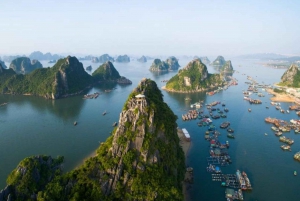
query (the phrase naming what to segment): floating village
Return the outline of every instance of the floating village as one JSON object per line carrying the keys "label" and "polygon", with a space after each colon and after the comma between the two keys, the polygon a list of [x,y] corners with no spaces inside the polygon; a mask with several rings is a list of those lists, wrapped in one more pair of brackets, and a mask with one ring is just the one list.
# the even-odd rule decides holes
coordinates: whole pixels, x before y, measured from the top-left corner
{"label": "floating village", "polygon": [[[214,101],[206,105],[203,100],[194,103],[190,104],[190,109],[184,114],[181,117],[183,121],[188,121],[195,120],[197,125],[200,127],[205,127],[204,138],[209,144],[206,170],[211,176],[212,182],[220,182],[220,186],[225,189],[225,197],[227,201],[238,200],[244,200],[244,194],[252,190],[252,184],[245,170],[238,169],[230,174],[225,174],[221,169],[233,163],[229,154],[230,140],[234,140],[236,135],[234,132],[233,125],[228,121],[226,121],[227,115],[230,113],[228,108],[226,108],[226,104],[219,101]],[[291,147],[294,143],[294,140],[286,135],[292,131],[296,134],[300,133],[300,120],[296,119],[291,119],[288,121],[276,118],[266,117],[265,122],[271,125],[270,129],[282,144],[280,147],[283,151],[292,151]],[[247,78],[250,82],[246,82],[248,89],[242,92],[244,101],[248,101],[251,104],[263,104],[259,97],[263,97],[266,95],[273,95],[268,93],[268,89],[272,89],[271,85],[260,84],[255,81],[252,77],[248,76]],[[270,105],[266,106],[265,110],[273,107],[281,113],[285,113],[288,114],[294,110],[300,115],[300,105],[296,104],[290,106],[288,110],[282,109],[279,102],[270,102]],[[192,141],[191,136],[186,129],[183,129],[184,134],[187,141]],[[216,90],[211,92],[207,92],[208,95],[213,95],[227,88],[219,88]],[[219,136],[226,132],[227,140],[223,141],[219,140]],[[300,151],[293,155],[295,160],[300,161]],[[214,123],[215,119],[219,119],[223,119],[219,126]],[[193,172],[193,167],[188,167],[187,172],[191,175]],[[230,86],[238,85],[237,80],[234,80]],[[293,171],[294,176],[296,176],[298,171]],[[185,98],[186,101],[191,101],[191,98]],[[252,98],[255,94],[258,97]],[[251,112],[250,107],[247,112]],[[267,136],[268,132],[263,134]],[[190,183],[193,180],[189,180]]]}

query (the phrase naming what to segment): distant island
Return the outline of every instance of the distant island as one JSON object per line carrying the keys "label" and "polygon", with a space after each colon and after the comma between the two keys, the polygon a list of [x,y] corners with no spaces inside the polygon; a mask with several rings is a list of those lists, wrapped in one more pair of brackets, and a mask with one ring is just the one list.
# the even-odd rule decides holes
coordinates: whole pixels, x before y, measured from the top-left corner
{"label": "distant island", "polygon": [[218,56],[211,64],[212,66],[219,67],[219,68],[223,66],[223,64],[224,66],[226,62],[223,56]]}
{"label": "distant island", "polygon": [[194,56],[194,59],[200,59],[202,63],[207,64],[211,63],[209,62],[211,61],[207,58],[209,57],[204,56],[206,57],[202,57]]}
{"label": "distant island", "polygon": [[91,71],[92,70],[92,66],[90,65],[86,67],[87,72],[88,71]]}
{"label": "distant island", "polygon": [[9,67],[10,68],[14,70],[17,74],[27,74],[31,72],[36,69],[43,68],[43,65],[37,60],[32,60],[31,62],[30,58],[26,57],[20,57],[15,59],[11,62],[11,63]]}
{"label": "distant island", "polygon": [[114,62],[114,58],[108,55],[108,54],[104,54],[99,57],[92,57],[91,59],[93,63],[104,63],[108,61]]}
{"label": "distant island", "polygon": [[220,68],[220,72],[225,73],[230,73],[234,72],[234,70],[232,64],[230,60],[226,61],[226,63]]}
{"label": "distant island", "polygon": [[210,74],[208,73],[206,65],[202,63],[200,59],[195,59],[187,64],[187,66],[180,70],[179,70],[178,74],[174,76],[167,82],[165,87],[164,88],[165,90],[173,92],[185,93],[194,92],[199,92],[208,90],[217,87],[226,85],[225,84],[224,80],[223,82],[223,77],[219,74]]}
{"label": "distant island", "polygon": [[0,65],[5,69],[8,67],[6,66],[4,61],[0,60]]}
{"label": "distant island", "polygon": [[138,61],[142,63],[143,63],[147,62],[147,58],[144,56],[143,56],[136,61]]}
{"label": "distant island", "polygon": [[[90,88],[93,84],[100,82],[111,81],[113,80],[106,76],[104,80],[99,74],[97,70],[94,72],[94,76],[89,75],[84,69],[82,63],[75,57],[69,56],[63,59],[59,59],[55,65],[51,68],[39,68],[30,73],[25,75],[21,74],[17,75],[13,68],[8,69],[8,70],[1,68],[0,75],[1,82],[0,89],[1,92],[7,94],[15,94],[34,95],[41,96],[48,99],[56,99],[78,94],[82,93],[84,89]],[[130,84],[131,82],[125,78],[122,77],[114,81],[123,84]],[[105,75],[109,74],[104,71]]]}
{"label": "distant island", "polygon": [[47,63],[56,63],[58,61],[56,60],[51,60]]}
{"label": "distant island", "polygon": [[115,61],[121,63],[126,63],[130,62],[130,58],[126,55],[121,56],[123,55],[119,55],[116,59]]}
{"label": "distant island", "polygon": [[114,62],[114,58],[107,54],[104,54],[99,57],[99,61],[100,63],[104,63],[108,61],[113,62]]}
{"label": "distant island", "polygon": [[99,82],[116,82],[120,84],[131,84],[132,82],[126,78],[119,75],[119,73],[115,68],[113,64],[109,61],[108,61],[101,65],[100,65],[98,69],[93,72],[92,76]]}
{"label": "distant island", "polygon": [[159,59],[154,59],[154,60],[149,70],[152,71],[169,71],[178,70],[178,69],[180,66],[177,59],[174,57],[172,56],[168,58],[167,59],[166,61],[162,61]]}
{"label": "distant island", "polygon": [[179,143],[180,142],[177,132],[177,126],[176,121],[177,117],[163,100],[163,96],[161,92],[154,81],[144,78],[128,97],[121,112],[117,126],[105,142],[101,143],[97,151],[97,155],[88,159],[81,165],[72,171],[65,173],[62,172],[64,157],[60,156],[56,158],[44,155],[34,156],[23,159],[9,175],[7,179],[7,186],[2,190],[0,195],[2,200],[53,200],[162,200],[183,201],[183,195],[182,187],[185,171],[185,158],[184,153]]}
{"label": "distant island", "polygon": [[41,60],[39,61],[46,60],[57,60],[61,58],[63,57],[57,54],[53,54],[53,55],[50,53],[49,52],[44,54],[42,52],[38,51],[33,51],[35,52],[32,52],[29,56],[30,59],[35,60]]}

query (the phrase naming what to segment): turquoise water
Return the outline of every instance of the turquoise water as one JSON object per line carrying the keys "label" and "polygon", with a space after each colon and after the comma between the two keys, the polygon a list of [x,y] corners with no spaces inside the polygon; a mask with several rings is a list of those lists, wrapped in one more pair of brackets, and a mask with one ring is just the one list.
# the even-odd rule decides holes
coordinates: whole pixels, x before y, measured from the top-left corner
{"label": "turquoise water", "polygon": [[[236,139],[230,140],[229,153],[234,163],[221,170],[226,173],[235,173],[237,169],[246,171],[253,186],[253,192],[244,193],[244,200],[300,200],[298,192],[300,185],[299,176],[293,176],[294,169],[300,172],[300,164],[293,160],[294,153],[300,150],[300,135],[296,135],[292,132],[285,135],[292,138],[296,141],[292,147],[292,152],[285,152],[280,149],[281,144],[270,129],[270,125],[264,122],[264,118],[268,116],[281,118],[287,120],[294,118],[298,118],[294,111],[289,114],[281,114],[270,105],[269,95],[261,99],[264,103],[260,105],[251,105],[243,99],[242,91],[247,89],[246,78],[242,73],[252,76],[258,81],[270,84],[279,81],[284,70],[263,67],[250,61],[244,61],[232,60],[233,66],[238,72],[233,76],[239,80],[239,85],[231,87],[227,90],[212,96],[206,96],[205,93],[185,94],[170,93],[163,91],[164,99],[178,117],[178,126],[187,128],[191,135],[192,145],[187,163],[194,168],[194,183],[189,191],[191,200],[224,200],[225,189],[221,187],[219,182],[211,182],[211,176],[206,171],[208,151],[208,142],[204,140],[205,127],[198,127],[196,121],[184,122],[179,117],[189,109],[190,104],[199,100],[203,100],[207,103],[218,100],[226,103],[226,107],[230,110],[227,117],[235,131]],[[105,141],[112,129],[113,122],[118,121],[120,112],[127,97],[143,77],[152,78],[160,88],[166,84],[162,80],[168,79],[178,72],[162,73],[152,73],[148,70],[152,61],[143,64],[134,61],[127,64],[113,63],[120,74],[129,78],[134,82],[128,86],[113,85],[115,84],[96,86],[85,93],[103,92],[97,99],[83,100],[81,95],[59,100],[47,100],[37,97],[0,95],[0,104],[7,101],[9,104],[0,108],[0,188],[4,187],[6,177],[24,157],[40,154],[48,154],[54,156],[61,155],[65,156],[65,171],[71,170],[76,167],[98,147],[100,142]],[[180,65],[185,66],[189,60],[179,60]],[[220,139],[227,140],[226,134],[223,130]],[[287,109],[290,104],[282,102],[281,107]],[[109,93],[104,93],[104,89],[109,89],[118,88]],[[214,122],[217,128],[223,119],[219,119]],[[90,65],[89,61],[83,61],[84,67]],[[94,71],[100,64],[92,64]],[[187,97],[191,97],[191,102],[183,101]],[[208,67],[209,72],[214,72],[214,68]],[[77,126],[72,125],[74,121],[78,122]],[[251,113],[247,112],[249,108],[253,109]],[[103,116],[103,111],[107,111],[107,115]],[[267,105],[271,109],[265,109]],[[268,133],[267,137],[263,133]]]}

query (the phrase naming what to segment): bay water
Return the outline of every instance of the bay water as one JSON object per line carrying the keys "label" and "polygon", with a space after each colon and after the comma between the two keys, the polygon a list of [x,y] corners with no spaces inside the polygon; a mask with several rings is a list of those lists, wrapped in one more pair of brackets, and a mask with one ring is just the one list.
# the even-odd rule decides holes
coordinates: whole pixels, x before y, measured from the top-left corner
{"label": "bay water", "polygon": [[[291,153],[282,151],[280,147],[281,143],[270,128],[270,124],[265,123],[264,119],[269,116],[286,120],[299,119],[293,110],[288,114],[283,114],[270,105],[270,96],[264,91],[265,97],[258,98],[262,100],[262,105],[251,105],[243,99],[242,91],[247,89],[247,75],[251,76],[260,83],[271,84],[278,82],[285,70],[265,67],[255,61],[233,59],[232,63],[236,72],[232,75],[237,79],[239,84],[212,96],[208,96],[204,93],[181,94],[162,91],[164,100],[178,117],[177,123],[179,127],[187,129],[191,135],[192,143],[186,165],[194,167],[194,183],[188,191],[191,200],[225,200],[225,188],[221,187],[221,183],[212,181],[211,174],[206,172],[207,163],[206,159],[209,155],[209,143],[204,140],[204,133],[207,128],[197,126],[197,120],[185,122],[181,121],[181,115],[187,112],[190,108],[190,104],[202,100],[206,103],[217,101],[224,102],[229,110],[226,119],[215,119],[214,123],[218,129],[222,121],[227,120],[231,122],[231,126],[235,131],[236,139],[227,139],[225,130],[217,129],[221,132],[220,141],[229,140],[230,144],[229,153],[232,159],[233,163],[226,167],[221,168],[224,173],[235,174],[236,170],[246,171],[253,187],[253,191],[244,193],[244,200],[285,200],[294,201],[299,200],[300,181],[299,176],[293,176],[293,170],[300,172],[300,163],[293,159],[293,155],[300,150],[300,134],[296,134],[292,131],[284,135],[295,140]],[[100,142],[105,141],[113,129],[112,124],[119,119],[119,115],[126,100],[131,91],[136,87],[141,79],[145,77],[154,80],[160,88],[166,84],[162,80],[168,80],[178,72],[174,71],[167,73],[153,73],[148,70],[152,62],[152,60],[145,63],[134,61],[127,63],[113,63],[120,74],[132,80],[132,85],[102,84],[89,89],[85,93],[101,92],[100,96],[96,99],[84,100],[82,95],[56,100],[47,100],[40,97],[12,95],[0,95],[0,104],[8,101],[8,104],[0,107],[0,188],[5,187],[7,175],[12,171],[23,158],[34,155],[44,154],[54,156],[61,155],[65,156],[64,170],[68,171],[77,167],[98,148]],[[92,65],[94,71],[100,65],[83,60],[84,67]],[[179,64],[183,67],[191,60],[179,60]],[[286,110],[291,103],[281,103],[281,107]],[[216,72],[214,68],[208,66],[208,71],[212,73]],[[107,89],[117,88],[108,93],[103,92]],[[184,101],[188,96],[192,101]],[[78,122],[77,126],[72,125],[74,121]],[[101,115],[104,111],[108,112],[105,116]],[[247,112],[250,107],[252,112]]]}

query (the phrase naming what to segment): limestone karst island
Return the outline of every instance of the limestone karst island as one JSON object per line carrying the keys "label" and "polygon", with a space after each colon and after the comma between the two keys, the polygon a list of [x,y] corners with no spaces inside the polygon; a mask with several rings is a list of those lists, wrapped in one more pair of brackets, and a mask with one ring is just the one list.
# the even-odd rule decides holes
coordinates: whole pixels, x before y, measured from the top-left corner
{"label": "limestone karst island", "polygon": [[0,66],[0,91],[5,94],[20,94],[41,96],[48,99],[56,99],[78,94],[82,93],[84,90],[89,88],[96,83],[107,82],[116,82],[122,84],[131,84],[131,81],[119,75],[118,71],[114,67],[112,63],[108,61],[100,66],[91,76],[85,71],[81,62],[75,57],[68,56],[67,58],[61,59],[51,68],[42,68],[37,60],[33,65],[30,59],[24,57],[13,60],[8,70]]}
{"label": "limestone karst island", "polygon": [[187,66],[180,70],[179,70],[178,74],[173,77],[167,82],[165,87],[163,88],[168,91],[184,93],[193,92],[199,92],[204,91],[215,88],[220,86],[224,86],[225,83],[222,76],[219,74],[209,74],[206,65],[202,63],[200,59],[195,59],[187,64]]}

